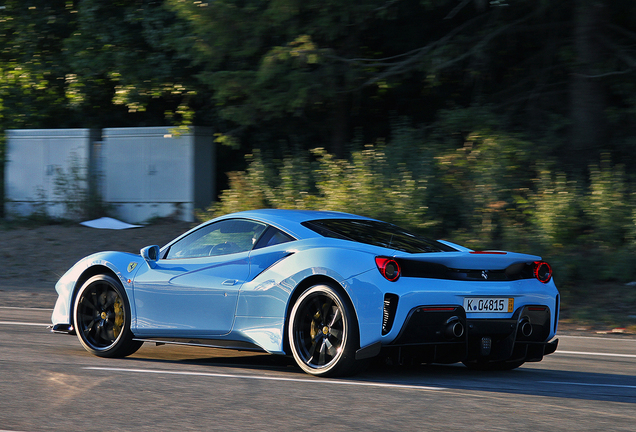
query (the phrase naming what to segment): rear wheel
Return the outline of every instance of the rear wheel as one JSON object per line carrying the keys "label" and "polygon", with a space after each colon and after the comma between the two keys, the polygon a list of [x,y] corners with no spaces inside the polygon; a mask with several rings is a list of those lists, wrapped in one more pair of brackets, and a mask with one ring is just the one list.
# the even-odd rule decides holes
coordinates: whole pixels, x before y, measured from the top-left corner
{"label": "rear wheel", "polygon": [[143,342],[132,340],[133,336],[130,329],[131,319],[130,307],[124,290],[120,283],[112,277],[107,275],[96,275],[84,283],[77,295],[74,308],[74,324],[76,332],[81,343],[86,350],[98,356],[105,357],[124,357],[137,351],[141,346]]}
{"label": "rear wheel", "polygon": [[296,302],[291,312],[288,333],[291,351],[296,362],[307,373],[318,376],[326,376],[347,375],[355,372],[356,363],[355,356],[359,338],[358,327],[349,303],[334,289],[327,285],[317,285],[310,288],[301,295]]}

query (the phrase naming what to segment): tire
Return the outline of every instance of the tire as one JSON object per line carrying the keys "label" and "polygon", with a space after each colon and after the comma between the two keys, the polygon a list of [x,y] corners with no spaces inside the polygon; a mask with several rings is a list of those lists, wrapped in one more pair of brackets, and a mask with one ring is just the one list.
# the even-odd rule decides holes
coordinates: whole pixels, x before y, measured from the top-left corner
{"label": "tire", "polygon": [[133,341],[133,335],[130,329],[131,319],[130,308],[126,294],[120,283],[112,277],[107,275],[96,275],[85,282],[78,292],[75,301],[73,312],[74,327],[82,346],[89,352],[97,356],[113,358],[131,355],[139,349],[144,342],[138,341]]}
{"label": "tire", "polygon": [[511,362],[501,361],[496,362],[462,362],[466,367],[471,370],[488,371],[500,371],[511,370],[515,369],[519,367],[525,363],[524,361],[515,361]]}
{"label": "tire", "polygon": [[291,352],[296,362],[306,373],[316,376],[338,376],[349,375],[356,372],[355,354],[359,343],[359,337],[358,326],[349,302],[345,299],[334,289],[327,285],[316,285],[305,291],[298,299],[294,305],[290,315],[290,321],[288,327],[288,336]]}

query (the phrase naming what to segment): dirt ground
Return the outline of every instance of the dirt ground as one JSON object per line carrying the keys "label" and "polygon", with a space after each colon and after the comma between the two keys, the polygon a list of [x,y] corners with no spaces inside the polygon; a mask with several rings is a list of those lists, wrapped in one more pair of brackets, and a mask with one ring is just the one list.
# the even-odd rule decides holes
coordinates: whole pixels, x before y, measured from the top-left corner
{"label": "dirt ground", "polygon": [[138,253],[142,247],[155,244],[162,246],[194,225],[186,222],[165,222],[142,227],[124,230],[109,230],[89,228],[79,225],[50,225],[27,227],[0,227],[0,305],[5,306],[38,307],[53,307],[56,297],[54,286],[58,279],[74,264],[82,258],[95,252],[113,250]]}

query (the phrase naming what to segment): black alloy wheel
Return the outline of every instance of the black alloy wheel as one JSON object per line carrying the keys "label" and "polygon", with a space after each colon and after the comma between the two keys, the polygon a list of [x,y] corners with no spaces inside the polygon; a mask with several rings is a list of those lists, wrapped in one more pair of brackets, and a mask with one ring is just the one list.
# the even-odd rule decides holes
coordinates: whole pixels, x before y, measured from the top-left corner
{"label": "black alloy wheel", "polygon": [[133,340],[133,335],[130,329],[131,319],[130,307],[124,290],[120,283],[112,277],[107,275],[96,275],[84,283],[76,296],[73,315],[75,329],[81,343],[86,350],[100,357],[124,357],[137,351],[144,342]]}
{"label": "black alloy wheel", "polygon": [[355,354],[359,341],[358,327],[348,300],[343,298],[335,289],[326,285],[317,285],[310,288],[299,297],[291,311],[288,329],[288,334],[291,350],[294,358],[298,365],[307,373],[318,376],[330,376],[347,375],[355,372]]}

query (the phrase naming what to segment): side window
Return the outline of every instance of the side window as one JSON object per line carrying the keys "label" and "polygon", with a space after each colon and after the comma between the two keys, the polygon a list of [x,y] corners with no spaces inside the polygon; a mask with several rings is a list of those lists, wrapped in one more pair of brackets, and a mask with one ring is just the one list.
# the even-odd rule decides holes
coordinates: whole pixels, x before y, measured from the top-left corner
{"label": "side window", "polygon": [[205,226],[180,240],[171,246],[166,256],[166,259],[186,258],[191,258],[222,255],[248,251],[252,249],[268,226],[258,222],[240,219],[228,219]]}
{"label": "side window", "polygon": [[270,226],[267,230],[261,237],[254,247],[254,249],[257,249],[265,247],[284,243],[295,240],[294,238],[276,228]]}

